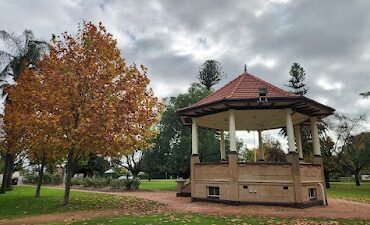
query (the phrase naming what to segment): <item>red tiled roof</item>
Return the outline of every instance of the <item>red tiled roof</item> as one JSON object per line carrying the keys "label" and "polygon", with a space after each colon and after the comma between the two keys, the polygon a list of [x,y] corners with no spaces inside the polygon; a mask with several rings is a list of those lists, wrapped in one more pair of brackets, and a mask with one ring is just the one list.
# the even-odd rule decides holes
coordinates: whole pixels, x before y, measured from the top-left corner
{"label": "red tiled roof", "polygon": [[238,99],[250,99],[259,98],[258,88],[262,87],[267,87],[267,97],[292,97],[296,96],[296,95],[279,88],[246,72],[245,72],[218,90],[189,107],[193,107],[207,104],[221,100]]}

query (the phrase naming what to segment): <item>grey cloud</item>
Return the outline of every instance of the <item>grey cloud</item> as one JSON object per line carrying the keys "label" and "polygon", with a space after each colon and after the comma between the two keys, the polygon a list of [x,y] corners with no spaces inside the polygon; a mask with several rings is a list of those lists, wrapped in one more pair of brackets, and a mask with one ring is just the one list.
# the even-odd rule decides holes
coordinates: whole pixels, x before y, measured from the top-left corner
{"label": "grey cloud", "polygon": [[[136,1],[132,0],[124,1],[113,0],[109,1],[31,1],[8,1],[0,2],[3,12],[0,16],[2,23],[0,28],[20,33],[24,28],[31,28],[39,36],[49,40],[51,33],[59,33],[63,31],[75,32],[77,23],[83,20],[102,21],[118,40],[120,48],[128,63],[145,64],[149,69],[149,75],[157,95],[176,95],[194,82],[199,67],[204,60],[211,58],[219,60],[222,64],[227,77],[218,87],[242,73],[244,64],[250,64],[255,57],[260,56],[262,60],[269,59],[275,60],[275,65],[269,68],[261,64],[250,65],[247,70],[283,88],[289,77],[288,73],[292,62],[299,62],[307,71],[307,82],[310,88],[308,96],[317,99],[327,99],[328,104],[341,111],[354,112],[365,108],[356,108],[352,105],[360,99],[357,93],[370,89],[370,59],[364,59],[363,54],[370,49],[370,16],[368,12],[370,1],[311,1],[307,0],[282,3],[269,1],[223,1],[219,0],[187,1]],[[339,88],[328,90],[317,82],[323,79],[330,85],[343,84]]]}

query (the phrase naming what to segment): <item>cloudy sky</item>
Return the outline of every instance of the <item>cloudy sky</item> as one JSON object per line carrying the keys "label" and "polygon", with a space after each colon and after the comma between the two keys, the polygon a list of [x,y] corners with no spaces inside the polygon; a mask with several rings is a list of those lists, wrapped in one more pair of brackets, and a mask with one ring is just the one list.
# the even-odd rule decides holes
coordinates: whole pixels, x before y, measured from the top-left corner
{"label": "cloudy sky", "polygon": [[309,89],[308,97],[333,107],[338,111],[352,113],[367,112],[370,108],[370,99],[363,99],[357,94],[370,89],[370,1],[358,1],[334,0],[330,1],[312,0],[303,1],[285,0],[270,0],[232,1],[228,0],[146,1],[134,0],[130,1],[114,0],[99,1],[95,0],[77,1],[68,0],[62,1],[40,0],[0,0],[0,29],[18,33],[31,28],[37,36],[46,40],[50,39],[52,33],[56,34],[66,31],[73,33],[77,30],[77,24],[83,20],[102,22],[118,41],[122,53],[129,63],[143,64],[148,67],[152,87],[158,96],[164,97],[184,92],[192,82],[196,81],[196,75],[200,65],[207,59],[216,59],[222,64],[227,77],[217,88],[234,78],[242,72],[244,63],[248,65],[248,71],[280,87],[287,83],[289,69],[293,62],[299,62],[306,70]]}

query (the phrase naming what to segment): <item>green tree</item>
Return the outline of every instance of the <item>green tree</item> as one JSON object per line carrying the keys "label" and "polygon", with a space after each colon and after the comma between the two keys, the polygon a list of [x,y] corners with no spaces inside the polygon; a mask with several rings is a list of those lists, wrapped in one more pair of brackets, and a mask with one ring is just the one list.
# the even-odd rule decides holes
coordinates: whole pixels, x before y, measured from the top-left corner
{"label": "green tree", "polygon": [[347,169],[353,174],[355,178],[356,186],[360,186],[360,177],[362,170],[363,170],[370,165],[370,132],[364,132],[357,135],[350,137],[348,142],[345,146],[342,154],[341,161],[342,165]]}
{"label": "green tree", "polygon": [[202,65],[199,72],[198,73],[198,79],[201,84],[203,84],[210,91],[211,87],[219,83],[225,76],[221,65],[218,61],[214,60],[206,60]]}
{"label": "green tree", "polygon": [[[158,143],[156,143],[157,147],[163,155],[163,162],[161,170],[185,178],[189,176],[190,171],[189,166],[190,166],[191,144],[191,128],[182,125],[180,117],[175,113],[178,109],[189,106],[199,101],[210,94],[212,92],[198,83],[193,83],[186,94],[180,94],[176,97],[170,98],[163,113],[159,127]],[[213,130],[200,128],[199,131],[199,150],[201,160],[214,160],[217,148],[214,148],[216,141],[215,131]],[[202,147],[207,145],[207,148]]]}
{"label": "green tree", "polygon": [[334,152],[334,145],[335,145],[330,136],[326,135],[324,135],[324,136],[320,138],[321,152],[323,160],[324,172],[324,173],[326,188],[330,188],[330,177],[332,173],[339,170],[338,161],[338,157]]}
{"label": "green tree", "polygon": [[92,177],[96,174],[100,176],[103,176],[105,171],[109,169],[109,162],[102,156],[97,154],[91,153],[89,156],[79,162],[78,163],[75,170],[75,173],[82,173],[84,177]]}
{"label": "green tree", "polygon": [[[197,102],[211,93],[211,91],[198,83],[193,83],[186,94],[180,94],[176,97],[172,97],[168,100],[158,126],[159,134],[156,139],[155,144],[152,148],[144,153],[143,165],[144,171],[148,174],[150,178],[168,173],[174,176],[179,176],[185,178],[189,177],[190,169],[191,141],[191,128],[183,125],[180,118],[176,112],[178,109],[189,106]],[[199,138],[199,155],[201,161],[214,162],[220,160],[219,132],[212,129],[199,128],[198,132]],[[229,148],[229,141],[228,135],[225,135],[225,140],[226,152]],[[237,146],[241,149],[242,144],[239,140]]]}
{"label": "green tree", "polygon": [[[0,50],[0,65],[3,65],[0,71],[0,87],[2,91],[3,97],[7,94],[3,87],[10,84],[7,81],[10,75],[15,82],[22,73],[26,67],[35,68],[38,62],[47,48],[46,42],[36,39],[32,31],[30,30],[26,30],[20,35],[11,34],[1,29],[0,34],[0,39],[5,45],[7,49],[6,51]],[[0,193],[3,193],[7,190],[11,190],[11,177],[14,170],[14,162],[16,157],[15,153],[10,151],[6,146],[2,151],[3,156],[5,160],[4,167],[4,175]],[[5,101],[5,106],[11,103],[11,100],[7,97]],[[5,124],[8,121],[4,121]]]}
{"label": "green tree", "polygon": [[[324,166],[324,171],[325,179],[328,189],[330,186],[329,180],[332,172],[336,172],[343,173],[343,169],[344,170],[348,171],[348,168],[343,165],[342,159],[345,155],[345,146],[349,146],[352,137],[359,133],[363,130],[362,123],[366,121],[366,117],[364,114],[356,115],[352,115],[341,113],[335,113],[335,114],[325,119],[323,123],[328,131],[326,135],[320,135],[320,139]],[[324,139],[327,134],[330,134],[332,140]],[[333,142],[333,145],[330,143]]]}
{"label": "green tree", "polygon": [[271,136],[264,136],[263,141],[264,154],[266,161],[271,162],[285,162],[287,161],[287,157],[281,146],[281,143],[277,140]]}
{"label": "green tree", "polygon": [[142,164],[143,157],[144,153],[142,150],[136,150],[129,154],[125,155],[122,157],[116,158],[111,160],[111,163],[116,166],[125,168],[128,172],[132,174],[133,177],[138,177],[138,174],[143,171]]}
{"label": "green tree", "polygon": [[4,173],[3,172],[4,167],[4,163],[5,163],[3,158],[0,154],[0,174]]}
{"label": "green tree", "polygon": [[[303,67],[301,67],[299,63],[293,63],[289,72],[290,76],[290,78],[287,85],[285,85],[289,87],[293,90],[291,92],[298,95],[303,95],[307,94],[308,90],[304,81],[306,77],[305,71],[304,71]],[[312,147],[310,142],[311,134],[311,130],[309,126],[301,126],[300,128],[302,141],[302,145],[303,153],[306,159],[311,159],[313,156]],[[281,129],[280,134],[285,137],[287,136],[285,127]],[[319,131],[321,134],[325,130],[323,126],[319,124]]]}
{"label": "green tree", "polygon": [[306,74],[304,69],[300,64],[295,62],[292,66],[289,73],[291,77],[289,81],[289,84],[285,85],[291,88],[293,93],[299,95],[304,95],[307,93],[308,89],[305,84],[304,81],[306,77]]}
{"label": "green tree", "polygon": [[156,143],[153,148],[146,150],[143,156],[142,163],[142,170],[148,175],[148,179],[149,181],[154,178],[163,178],[163,174],[164,174],[166,170],[166,166],[163,166],[165,162],[164,159],[164,154],[159,148],[158,141],[159,141],[157,136]]}
{"label": "green tree", "polygon": [[[256,151],[259,151],[256,149],[248,149],[246,146],[245,148],[241,148],[241,150],[238,155],[239,155],[239,160],[243,162],[249,162],[254,163],[255,161],[255,157]],[[257,160],[257,157],[256,158]]]}

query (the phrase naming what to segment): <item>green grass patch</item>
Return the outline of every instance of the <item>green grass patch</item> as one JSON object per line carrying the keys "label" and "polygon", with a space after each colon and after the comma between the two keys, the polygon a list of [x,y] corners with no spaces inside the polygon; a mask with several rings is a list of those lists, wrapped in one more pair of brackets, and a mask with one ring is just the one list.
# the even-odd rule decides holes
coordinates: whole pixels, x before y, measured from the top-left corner
{"label": "green grass patch", "polygon": [[10,218],[33,215],[49,213],[73,211],[108,208],[126,207],[134,209],[137,208],[142,208],[144,212],[146,208],[155,207],[156,203],[131,197],[110,195],[101,193],[90,193],[73,190],[71,190],[70,204],[66,207],[62,206],[64,190],[61,189],[42,187],[41,192],[41,198],[34,198],[35,191],[35,187],[29,186],[16,186],[13,190],[1,195],[0,196],[0,219],[6,218]]}
{"label": "green grass patch", "polygon": [[308,224],[312,225],[317,224],[329,225],[336,224],[370,224],[370,221],[339,219],[335,220],[331,219],[302,219],[280,218],[254,217],[240,216],[242,217],[224,216],[214,216],[195,214],[184,214],[178,213],[176,214],[154,215],[126,216],[88,220],[77,221],[72,223],[68,222],[68,224],[80,225],[93,224],[103,224],[118,225],[122,224],[151,225],[167,224],[176,225],[192,224],[207,225],[221,225],[230,224],[247,225],[245,224],[253,225],[276,224],[299,224],[303,225]]}
{"label": "green grass patch", "polygon": [[341,198],[342,199],[357,201],[368,203],[370,203],[370,183],[361,182],[361,186],[355,186],[354,182],[349,183],[345,182],[333,182],[332,184],[331,182],[331,187],[327,189],[327,193],[329,197]]}
{"label": "green grass patch", "polygon": [[171,191],[176,190],[176,185],[177,185],[175,180],[171,179],[172,180],[152,180],[150,181],[146,180],[142,180],[139,188],[142,190],[158,190]]}

